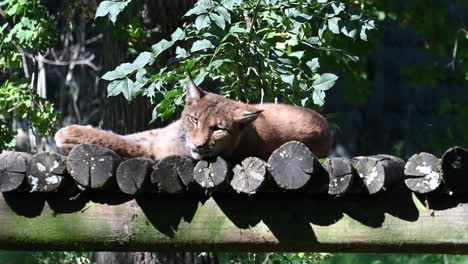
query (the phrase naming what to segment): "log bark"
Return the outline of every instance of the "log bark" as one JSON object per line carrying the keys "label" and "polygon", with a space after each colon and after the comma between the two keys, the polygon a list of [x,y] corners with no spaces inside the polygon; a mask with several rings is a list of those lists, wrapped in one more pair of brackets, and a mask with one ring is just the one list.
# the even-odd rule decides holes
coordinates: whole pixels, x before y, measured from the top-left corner
{"label": "log bark", "polygon": [[127,194],[135,195],[152,191],[150,177],[154,163],[153,160],[141,157],[124,160],[118,167],[116,173],[116,179],[119,187],[121,191]]}
{"label": "log bark", "polygon": [[339,197],[345,195],[350,189],[354,181],[355,177],[357,177],[357,173],[352,165],[352,161],[350,159],[342,158],[330,158],[325,160],[322,164],[323,168],[328,172],[329,179],[328,194]]}
{"label": "log bark", "polygon": [[197,163],[193,171],[194,175],[194,180],[203,188],[208,192],[217,191],[221,191],[226,190],[229,185],[232,175],[232,171],[228,163],[221,157],[217,157],[210,161],[201,160]]}
{"label": "log bark", "polygon": [[89,144],[80,144],[72,149],[66,162],[68,171],[72,177],[78,184],[86,189],[101,189],[109,187],[115,183],[115,172],[122,159],[113,151],[99,145]]}
{"label": "log bark", "polygon": [[233,169],[233,177],[230,184],[235,191],[239,193],[254,194],[264,189],[264,187],[268,185],[266,162],[258,158],[254,157],[248,157],[239,164],[235,165]]}
{"label": "log bark", "polygon": [[27,164],[31,157],[31,155],[27,153],[6,151],[0,154],[0,192],[6,192],[16,190],[25,182],[25,174],[27,170]]}
{"label": "log bark", "polygon": [[375,194],[386,190],[393,185],[396,184],[404,179],[404,161],[397,157],[382,154],[378,155],[365,157],[357,157],[353,159],[357,161],[356,168],[357,173],[363,180],[366,189],[369,194]]}
{"label": "log bark", "polygon": [[468,150],[458,146],[456,146],[451,148],[444,153],[442,157],[442,166],[443,176],[444,182],[449,191],[454,194],[464,193],[468,193]]}
{"label": "log bark", "polygon": [[33,155],[31,159],[28,164],[27,175],[27,180],[29,187],[30,192],[57,192],[62,190],[66,184],[67,180],[67,174],[65,161],[63,156],[55,153],[44,152]]}
{"label": "log bark", "polygon": [[278,186],[285,190],[294,190],[296,191],[306,189],[309,184],[317,162],[316,159],[307,147],[302,142],[292,141],[282,145],[278,149],[273,152],[268,161],[268,169]]}
{"label": "log bark", "polygon": [[151,175],[151,181],[154,187],[156,192],[160,193],[173,194],[181,193],[186,191],[186,187],[182,181],[179,173],[184,173],[191,170],[184,167],[178,168],[184,164],[184,157],[178,156],[170,156],[163,159],[156,164],[153,171]]}
{"label": "log bark", "polygon": [[441,185],[442,179],[442,173],[440,164],[440,160],[432,154],[423,152],[423,153],[416,154],[410,157],[408,161],[406,162],[404,170],[405,178],[405,183],[408,188],[413,191],[418,193],[423,194],[435,191]]}

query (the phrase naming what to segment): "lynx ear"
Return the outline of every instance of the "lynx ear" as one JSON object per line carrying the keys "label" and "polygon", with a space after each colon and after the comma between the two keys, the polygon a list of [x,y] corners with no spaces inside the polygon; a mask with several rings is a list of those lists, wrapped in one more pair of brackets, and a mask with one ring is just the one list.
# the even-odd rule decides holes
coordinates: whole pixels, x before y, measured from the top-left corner
{"label": "lynx ear", "polygon": [[256,120],[259,115],[264,111],[262,110],[254,112],[247,111],[243,110],[244,111],[241,111],[239,116],[234,119],[234,121],[239,123],[242,124],[247,125]]}
{"label": "lynx ear", "polygon": [[195,102],[205,95],[205,92],[197,86],[196,85],[192,80],[190,77],[189,77],[186,84],[186,102],[187,104]]}

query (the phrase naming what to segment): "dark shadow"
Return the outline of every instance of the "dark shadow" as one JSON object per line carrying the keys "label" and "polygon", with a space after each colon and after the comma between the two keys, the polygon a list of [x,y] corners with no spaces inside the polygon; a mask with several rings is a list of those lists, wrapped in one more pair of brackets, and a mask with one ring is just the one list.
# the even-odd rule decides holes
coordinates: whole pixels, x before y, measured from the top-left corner
{"label": "dark shadow", "polygon": [[3,197],[6,203],[16,214],[30,218],[36,217],[41,215],[43,209],[45,204],[46,198],[46,194],[15,192],[4,192]]}
{"label": "dark shadow", "polygon": [[258,200],[256,196],[250,196],[243,194],[235,195],[237,194],[215,194],[213,198],[219,207],[223,212],[233,223],[236,227],[243,229],[247,229],[256,225],[260,222],[261,219],[258,213],[259,207],[260,206]]}
{"label": "dark shadow", "polygon": [[417,195],[417,197],[421,202],[424,205],[431,210],[444,210],[456,207],[460,204],[464,204],[468,203],[468,194],[464,194],[450,195],[446,193],[440,192],[436,192],[423,195]]}
{"label": "dark shadow", "polygon": [[365,225],[376,228],[381,227],[385,219],[385,213],[386,213],[406,221],[415,221],[419,218],[419,213],[412,199],[412,193],[402,185],[396,185],[390,190],[373,195],[356,195],[343,197],[343,201],[344,211],[347,215]]}
{"label": "dark shadow", "polygon": [[182,218],[187,222],[191,222],[198,207],[198,203],[204,200],[204,197],[196,195],[168,195],[166,196],[145,196],[137,197],[136,201],[152,225],[160,232],[172,238],[174,237],[175,232],[177,232],[179,224]]}
{"label": "dark shadow", "polygon": [[134,199],[134,196],[129,195],[121,192],[111,191],[102,191],[96,190],[94,191],[85,191],[79,196],[81,196],[85,199],[87,199],[95,203],[105,204],[112,205],[118,205],[129,201]]}
{"label": "dark shadow", "polygon": [[52,210],[54,211],[54,214],[64,214],[77,212],[82,210],[85,206],[89,200],[86,196],[76,196],[76,193],[55,193],[47,197],[47,202]]}

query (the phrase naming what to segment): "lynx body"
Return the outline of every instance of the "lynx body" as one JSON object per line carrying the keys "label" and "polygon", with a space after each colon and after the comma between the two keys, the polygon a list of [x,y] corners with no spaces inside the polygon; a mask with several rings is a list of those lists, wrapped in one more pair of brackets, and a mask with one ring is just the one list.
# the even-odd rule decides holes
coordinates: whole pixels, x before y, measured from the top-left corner
{"label": "lynx body", "polygon": [[74,125],[60,129],[55,136],[56,146],[66,153],[79,143],[89,143],[98,144],[114,150],[123,157],[127,158],[143,156],[158,160],[171,155],[178,155],[189,156],[195,159],[204,159],[218,155],[231,160],[240,160],[248,156],[255,156],[266,160],[273,151],[281,145],[289,141],[295,140],[305,143],[317,157],[325,157],[329,152],[331,145],[331,135],[327,121],[318,113],[304,108],[281,104],[263,104],[253,105],[227,99],[219,95],[204,91],[198,87],[189,79],[187,86],[186,105],[180,119],[163,128],[122,136],[96,128]]}

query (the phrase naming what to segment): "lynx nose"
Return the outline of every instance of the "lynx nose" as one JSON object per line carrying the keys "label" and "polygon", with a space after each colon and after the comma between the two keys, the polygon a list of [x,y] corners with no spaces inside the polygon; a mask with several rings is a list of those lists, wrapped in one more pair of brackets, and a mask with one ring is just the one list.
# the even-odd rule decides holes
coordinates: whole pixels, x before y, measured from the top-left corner
{"label": "lynx nose", "polygon": [[207,142],[202,142],[204,143],[196,143],[194,144],[197,150],[201,150],[205,148],[207,144],[205,143]]}

